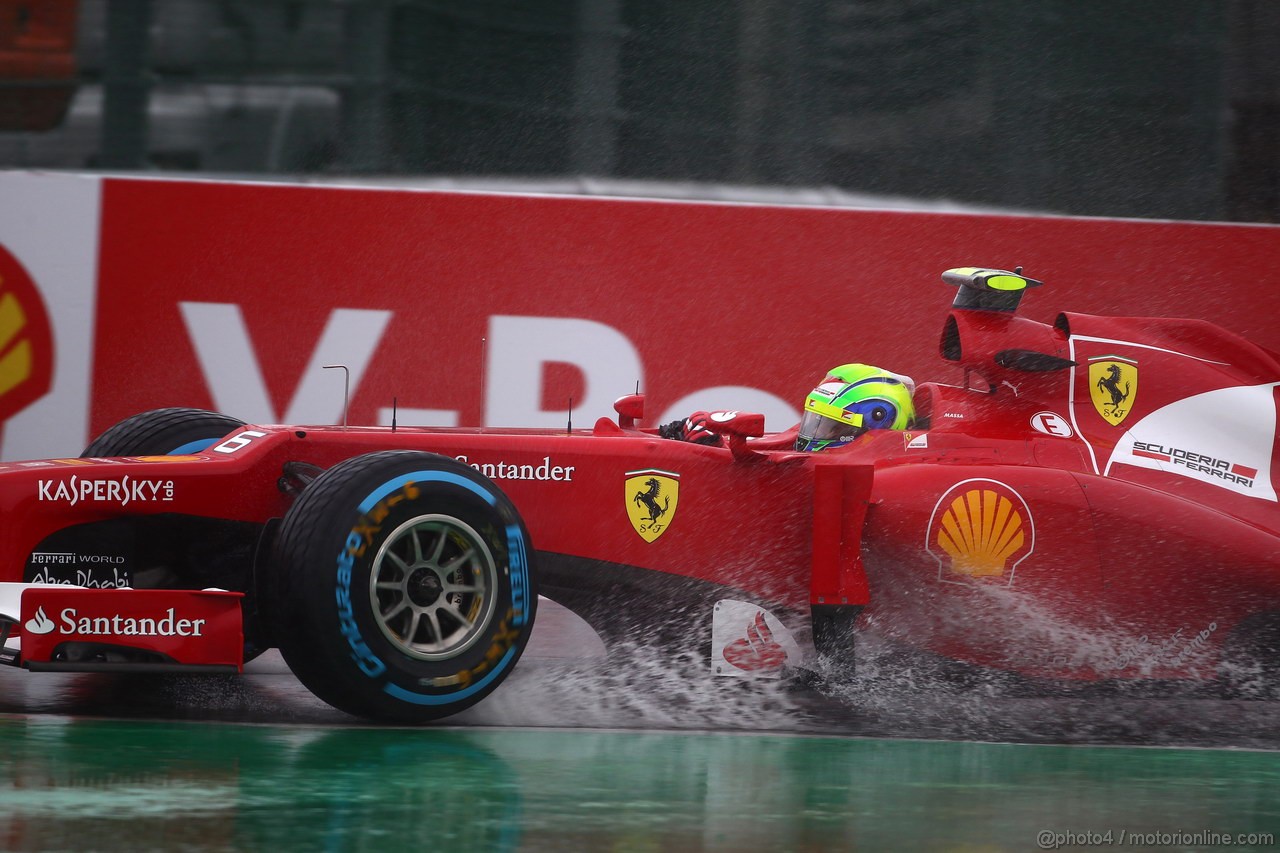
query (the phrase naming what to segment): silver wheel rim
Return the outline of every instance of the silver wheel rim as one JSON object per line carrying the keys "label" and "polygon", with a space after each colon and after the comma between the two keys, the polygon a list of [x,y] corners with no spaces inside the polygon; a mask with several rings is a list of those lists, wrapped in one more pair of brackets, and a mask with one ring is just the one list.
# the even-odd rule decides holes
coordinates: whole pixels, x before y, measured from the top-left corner
{"label": "silver wheel rim", "polygon": [[377,553],[370,576],[370,593],[374,617],[383,635],[402,653],[419,660],[437,660],[451,658],[473,645],[489,623],[494,609],[498,570],[490,550],[475,530],[455,517],[435,514],[420,516],[403,523],[388,536]]}

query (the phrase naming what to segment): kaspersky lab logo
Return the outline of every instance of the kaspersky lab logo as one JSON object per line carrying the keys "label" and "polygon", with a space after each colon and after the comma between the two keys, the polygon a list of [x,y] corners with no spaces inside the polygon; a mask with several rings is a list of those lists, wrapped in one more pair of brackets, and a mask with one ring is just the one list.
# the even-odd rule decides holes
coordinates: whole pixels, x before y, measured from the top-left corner
{"label": "kaspersky lab logo", "polygon": [[33,280],[19,262],[4,246],[0,244],[0,423],[7,420],[47,393],[51,387],[54,365],[54,352],[51,327],[45,305]]}

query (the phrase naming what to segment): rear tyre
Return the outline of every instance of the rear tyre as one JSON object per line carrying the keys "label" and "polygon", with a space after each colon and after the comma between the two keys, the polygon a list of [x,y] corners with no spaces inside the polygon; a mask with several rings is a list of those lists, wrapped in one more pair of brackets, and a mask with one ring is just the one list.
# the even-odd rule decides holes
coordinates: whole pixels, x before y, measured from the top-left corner
{"label": "rear tyre", "polygon": [[225,415],[200,409],[175,407],[152,410],[129,417],[113,426],[91,442],[80,456],[85,457],[103,457],[186,454],[204,450],[234,430],[245,425],[244,421]]}
{"label": "rear tyre", "polygon": [[328,470],[309,485],[286,515],[274,546],[274,608],[279,614],[277,644],[293,672],[319,699],[356,716],[401,723],[424,723],[457,713],[486,697],[511,673],[531,634],[537,600],[529,535],[513,505],[494,484],[469,467],[439,455],[414,451],[387,451],[354,457]]}

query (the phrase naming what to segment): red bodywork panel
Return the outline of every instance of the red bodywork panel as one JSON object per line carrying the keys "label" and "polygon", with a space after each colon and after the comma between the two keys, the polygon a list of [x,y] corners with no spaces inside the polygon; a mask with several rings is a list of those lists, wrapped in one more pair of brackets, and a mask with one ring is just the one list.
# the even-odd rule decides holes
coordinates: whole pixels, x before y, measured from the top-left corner
{"label": "red bodywork panel", "polygon": [[240,671],[244,650],[240,593],[204,591],[150,590],[118,590],[36,587],[22,593],[23,659],[31,669],[58,669],[50,663],[61,645],[69,643],[123,645],[153,653],[157,658],[178,666],[218,667]]}
{"label": "red bodywork panel", "polygon": [[556,583],[588,585],[624,571],[681,582],[757,604],[802,632],[811,606],[861,609],[861,627],[957,660],[1034,675],[1083,679],[1211,677],[1223,641],[1248,618],[1280,614],[1280,520],[1276,434],[1280,359],[1203,321],[1062,316],[1052,325],[1031,322],[1009,311],[954,309],[945,320],[940,354],[959,368],[958,385],[927,383],[916,389],[918,429],[871,432],[843,448],[818,454],[792,452],[787,434],[753,440],[754,420],[724,412],[724,448],[670,441],[634,427],[642,402],[636,395],[619,402],[620,424],[605,419],[591,430],[548,430],[255,426],[192,456],[100,460],[68,459],[0,465],[0,582],[48,582],[49,538],[69,526],[127,518],[187,516],[263,525],[287,512],[292,498],[277,485],[287,462],[326,468],[358,454],[392,448],[427,450],[458,460],[491,478],[518,507],[542,560],[572,567]]}

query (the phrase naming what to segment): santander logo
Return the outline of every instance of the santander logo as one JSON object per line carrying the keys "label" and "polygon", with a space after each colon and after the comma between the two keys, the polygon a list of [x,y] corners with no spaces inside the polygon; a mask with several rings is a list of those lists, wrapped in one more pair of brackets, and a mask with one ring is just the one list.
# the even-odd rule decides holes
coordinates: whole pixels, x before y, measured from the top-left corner
{"label": "santander logo", "polygon": [[789,663],[800,664],[805,654],[783,621],[757,604],[740,600],[722,599],[712,607],[712,641],[711,654],[712,672],[717,676],[751,678],[780,678]]}
{"label": "santander logo", "polygon": [[746,630],[746,636],[731,643],[724,649],[724,658],[730,664],[740,669],[749,671],[779,668],[786,662],[787,654],[783,646],[776,641],[766,621],[764,612],[759,612]]}
{"label": "santander logo", "polygon": [[43,606],[39,606],[35,614],[23,624],[24,630],[34,635],[43,635],[58,631],[64,635],[122,637],[202,637],[208,620],[201,618],[195,619],[177,618],[175,608],[169,607],[161,617],[141,617],[116,615],[104,616],[83,616],[73,607],[65,608],[59,612],[56,622],[47,615]]}
{"label": "santander logo", "polygon": [[55,623],[46,614],[42,605],[33,616],[23,625],[24,631],[34,635],[43,635],[52,632],[56,627]]}

